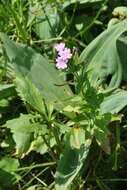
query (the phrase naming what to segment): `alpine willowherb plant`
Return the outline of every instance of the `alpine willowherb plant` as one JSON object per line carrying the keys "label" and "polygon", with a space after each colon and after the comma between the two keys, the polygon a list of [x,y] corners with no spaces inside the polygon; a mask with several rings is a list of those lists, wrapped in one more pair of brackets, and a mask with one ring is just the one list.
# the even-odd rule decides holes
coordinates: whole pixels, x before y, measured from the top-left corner
{"label": "alpine willowherb plant", "polygon": [[[62,1],[51,0],[44,1],[34,0],[36,1],[27,0],[23,1],[15,0],[6,1],[2,0],[0,4],[0,18],[2,18],[0,35],[0,122],[1,129],[0,140],[0,190],[14,189],[19,190],[41,189],[58,190],[103,190],[107,189],[118,190],[126,186],[126,166],[127,144],[126,138],[127,134],[127,122],[126,118],[127,114],[127,53],[127,13],[126,0],[120,1],[116,1],[115,4],[108,0],[86,0],[70,1],[66,0]],[[115,8],[112,13],[113,18],[108,22],[111,17],[111,9]]]}

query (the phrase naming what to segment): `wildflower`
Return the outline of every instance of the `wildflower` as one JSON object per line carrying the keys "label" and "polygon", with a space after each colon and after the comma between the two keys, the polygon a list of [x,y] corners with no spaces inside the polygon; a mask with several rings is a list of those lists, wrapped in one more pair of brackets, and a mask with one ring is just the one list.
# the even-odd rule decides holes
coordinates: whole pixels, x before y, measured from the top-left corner
{"label": "wildflower", "polygon": [[56,67],[59,69],[63,69],[67,68],[67,63],[72,56],[71,51],[69,48],[65,47],[65,43],[62,42],[58,44],[55,44],[54,48],[57,50],[58,56],[56,60]]}
{"label": "wildflower", "polygon": [[55,43],[54,47],[57,51],[58,52],[63,51],[65,47],[65,43],[61,42],[62,43],[56,44]]}
{"label": "wildflower", "polygon": [[67,60],[71,58],[72,56],[71,52],[69,48],[65,48],[64,50],[58,52],[59,56],[60,56],[64,59],[62,60]]}
{"label": "wildflower", "polygon": [[59,69],[63,69],[67,68],[67,60],[64,60],[60,57],[59,56],[56,60],[56,67]]}

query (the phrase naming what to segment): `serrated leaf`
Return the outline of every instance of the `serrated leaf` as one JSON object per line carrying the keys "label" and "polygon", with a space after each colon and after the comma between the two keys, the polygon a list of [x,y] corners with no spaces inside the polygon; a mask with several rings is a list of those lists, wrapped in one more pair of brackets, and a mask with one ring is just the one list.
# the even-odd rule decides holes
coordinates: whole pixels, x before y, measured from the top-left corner
{"label": "serrated leaf", "polygon": [[55,139],[52,135],[50,131],[45,124],[42,124],[36,121],[38,117],[39,120],[41,116],[37,115],[28,114],[24,115],[22,114],[19,118],[8,120],[4,126],[5,127],[9,128],[11,130],[13,138],[16,144],[16,153],[14,153],[22,158],[33,150],[41,154],[48,152],[49,148],[45,142],[42,136],[44,136],[50,147],[52,147],[56,144],[56,140]]}
{"label": "serrated leaf", "polygon": [[44,103],[43,100],[42,96],[39,91],[31,81],[26,77],[27,78],[20,77],[16,77],[15,82],[16,87],[17,87],[16,89],[18,93],[18,94],[24,102],[26,102],[33,108],[39,112],[41,113],[45,113]]}
{"label": "serrated leaf", "polygon": [[[35,124],[34,119],[38,116],[34,116],[30,114],[26,114],[28,115],[22,115],[18,118],[7,121],[5,125],[4,126],[10,129],[13,135],[13,138],[16,144],[16,154],[20,156],[21,157],[23,157],[28,153],[31,146],[31,144],[34,139],[34,133],[36,132],[43,131],[44,133],[45,129],[44,126],[37,122]],[[33,120],[33,124],[32,122]]]}
{"label": "serrated leaf", "polygon": [[41,124],[37,122],[35,124],[35,120],[38,118],[40,118],[40,116],[39,115],[25,114],[21,114],[20,117],[10,120],[8,120],[4,126],[5,127],[9,128],[12,132],[12,133],[14,132],[18,132],[20,131],[22,133],[28,133],[28,132],[30,133],[41,130],[41,126],[44,126],[42,125]]}
{"label": "serrated leaf", "polygon": [[[49,64],[49,61],[38,53],[35,52],[32,48],[22,45],[16,44],[8,39],[8,37],[2,33],[0,33],[0,37],[3,43],[4,48],[11,63],[13,63],[15,72],[17,77],[24,79],[24,83],[28,80],[38,89],[43,98],[47,101],[52,103],[56,109],[60,109],[60,110],[68,104],[69,100],[73,95],[68,85],[64,85],[64,76],[60,75],[60,71],[56,70],[54,65],[53,64]],[[29,85],[28,88],[29,90]]]}
{"label": "serrated leaf", "polygon": [[[49,148],[44,141],[45,140],[41,137],[43,136],[38,136],[37,139],[34,140],[31,145],[30,151],[33,150],[43,155],[44,154],[47,152],[48,152]],[[47,140],[48,144],[50,147],[51,149],[56,143],[56,141],[54,137],[49,135],[49,134],[44,138]]]}

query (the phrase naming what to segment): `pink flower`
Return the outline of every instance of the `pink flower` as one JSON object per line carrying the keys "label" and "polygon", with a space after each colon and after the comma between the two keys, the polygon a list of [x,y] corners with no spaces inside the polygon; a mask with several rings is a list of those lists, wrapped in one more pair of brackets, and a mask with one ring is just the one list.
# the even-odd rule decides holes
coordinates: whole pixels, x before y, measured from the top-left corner
{"label": "pink flower", "polygon": [[62,57],[58,57],[56,60],[56,67],[59,69],[63,69],[67,68],[67,60],[63,60]]}
{"label": "pink flower", "polygon": [[65,47],[65,43],[61,42],[62,43],[56,44],[55,43],[54,47],[59,53],[59,51],[63,51]]}
{"label": "pink flower", "polygon": [[62,42],[58,44],[55,44],[54,48],[57,50],[58,54],[58,56],[56,60],[56,67],[59,69],[63,69],[67,68],[67,63],[69,59],[71,59],[72,56],[71,51],[70,49],[65,47],[65,43]]}
{"label": "pink flower", "polygon": [[69,48],[65,48],[65,49],[58,52],[59,56],[61,56],[64,60],[71,59],[72,56],[71,52]]}

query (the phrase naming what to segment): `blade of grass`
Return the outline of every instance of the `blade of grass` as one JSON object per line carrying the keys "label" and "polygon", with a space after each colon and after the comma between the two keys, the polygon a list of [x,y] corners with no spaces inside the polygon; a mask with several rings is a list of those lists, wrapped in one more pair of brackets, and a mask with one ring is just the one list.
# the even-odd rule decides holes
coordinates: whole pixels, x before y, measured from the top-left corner
{"label": "blade of grass", "polygon": [[57,163],[55,162],[48,162],[46,163],[38,164],[30,166],[28,166],[20,168],[14,170],[15,172],[20,171],[27,170],[32,169],[30,170],[37,168],[42,167],[55,165]]}

